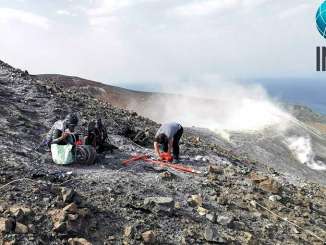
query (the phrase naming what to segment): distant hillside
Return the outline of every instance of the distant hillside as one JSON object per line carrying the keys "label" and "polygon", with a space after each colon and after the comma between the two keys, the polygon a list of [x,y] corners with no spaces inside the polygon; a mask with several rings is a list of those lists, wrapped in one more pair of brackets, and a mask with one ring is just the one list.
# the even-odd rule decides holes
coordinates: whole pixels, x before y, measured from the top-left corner
{"label": "distant hillside", "polygon": [[311,122],[322,123],[322,124],[326,123],[326,116],[324,115],[322,115],[314,111],[310,108],[308,106],[296,105],[288,104],[284,104],[285,109],[288,111],[298,119],[305,122]]}
{"label": "distant hillside", "polygon": [[55,74],[44,74],[35,76],[40,80],[50,80],[56,82],[60,86],[64,88],[72,88],[80,90],[86,92],[91,95],[105,100],[109,102],[113,105],[120,108],[128,109],[132,101],[136,101],[140,103],[149,99],[152,95],[152,93],[142,92],[135,91],[118,87],[97,82],[77,77],[68,76]]}

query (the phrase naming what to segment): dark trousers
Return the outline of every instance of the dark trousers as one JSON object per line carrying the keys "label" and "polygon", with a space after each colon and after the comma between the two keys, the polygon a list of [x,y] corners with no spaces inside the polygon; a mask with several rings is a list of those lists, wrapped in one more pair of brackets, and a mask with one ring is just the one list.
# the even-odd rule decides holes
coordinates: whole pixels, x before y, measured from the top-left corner
{"label": "dark trousers", "polygon": [[[173,138],[173,156],[175,160],[179,160],[179,151],[180,153],[179,143],[183,133],[183,128],[181,127],[176,133]],[[163,151],[166,152],[168,151],[168,143],[163,145]]]}

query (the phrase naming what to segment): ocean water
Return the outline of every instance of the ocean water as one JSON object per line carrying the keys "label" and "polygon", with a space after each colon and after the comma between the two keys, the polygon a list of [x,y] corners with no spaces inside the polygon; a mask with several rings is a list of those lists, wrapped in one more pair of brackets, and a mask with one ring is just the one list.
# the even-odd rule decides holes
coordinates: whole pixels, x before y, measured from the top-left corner
{"label": "ocean water", "polygon": [[326,115],[326,80],[302,79],[260,79],[258,80],[251,81],[248,83],[259,83],[264,87],[271,97],[275,98],[283,102],[287,102],[292,104],[296,104],[308,106],[315,111],[320,113]]}

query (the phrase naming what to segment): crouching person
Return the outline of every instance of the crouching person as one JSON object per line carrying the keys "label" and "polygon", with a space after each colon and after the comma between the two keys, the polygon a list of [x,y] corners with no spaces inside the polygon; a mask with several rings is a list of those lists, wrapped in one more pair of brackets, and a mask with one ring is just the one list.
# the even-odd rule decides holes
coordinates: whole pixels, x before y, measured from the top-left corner
{"label": "crouching person", "polygon": [[84,145],[75,132],[75,129],[78,124],[78,117],[74,114],[68,114],[64,120],[60,120],[55,123],[48,134],[47,141],[51,149],[52,158],[55,163],[59,165],[66,165],[75,163],[82,164],[93,164],[96,158],[96,152],[94,148],[90,146]]}
{"label": "crouching person", "polygon": [[77,115],[73,114],[68,114],[64,120],[60,120],[55,122],[47,136],[47,143],[51,150],[52,158],[55,163],[61,165],[69,164],[74,162],[75,158],[75,150],[74,146],[78,139],[74,132],[75,128],[78,124],[78,119]]}
{"label": "crouching person", "polygon": [[[162,124],[160,128],[158,130],[155,136],[154,143],[154,149],[157,156],[162,160],[172,161],[174,159],[175,162],[179,162],[179,144],[181,137],[183,133],[183,128],[180,124],[174,122],[170,123]],[[163,152],[168,154],[163,154],[160,152],[160,148],[162,148]],[[172,152],[173,154],[173,159],[171,156]]]}

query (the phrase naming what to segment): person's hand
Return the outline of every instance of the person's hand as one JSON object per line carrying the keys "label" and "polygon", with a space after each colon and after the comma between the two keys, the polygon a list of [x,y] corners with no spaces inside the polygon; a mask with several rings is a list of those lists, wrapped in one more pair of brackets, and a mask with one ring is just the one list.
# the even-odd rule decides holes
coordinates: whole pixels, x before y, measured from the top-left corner
{"label": "person's hand", "polygon": [[163,154],[162,152],[160,156],[163,161],[168,161],[169,162],[173,160],[173,159],[172,155],[168,152],[164,152]]}

